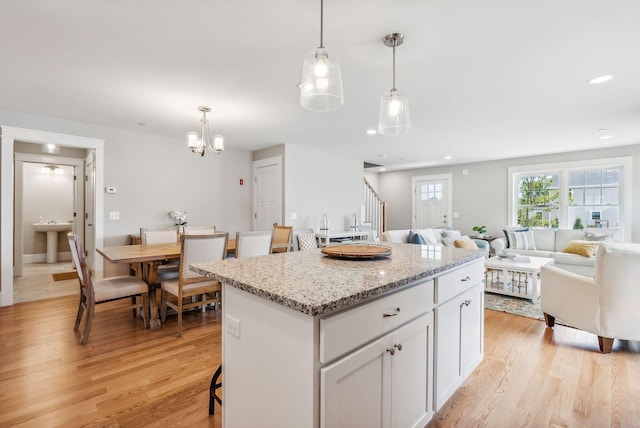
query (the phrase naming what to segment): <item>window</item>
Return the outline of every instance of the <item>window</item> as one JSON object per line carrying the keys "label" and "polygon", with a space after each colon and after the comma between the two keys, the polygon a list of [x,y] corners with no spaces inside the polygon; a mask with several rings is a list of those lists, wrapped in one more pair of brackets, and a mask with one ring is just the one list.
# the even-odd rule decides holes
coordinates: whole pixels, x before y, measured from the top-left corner
{"label": "window", "polygon": [[631,187],[630,171],[631,157],[517,167],[509,167],[510,183],[510,224],[531,227],[588,229],[616,229],[629,234],[630,207],[625,206],[625,200],[630,201]]}
{"label": "window", "polygon": [[442,183],[437,183],[435,184],[425,184],[421,185],[421,200],[438,200],[442,199]]}

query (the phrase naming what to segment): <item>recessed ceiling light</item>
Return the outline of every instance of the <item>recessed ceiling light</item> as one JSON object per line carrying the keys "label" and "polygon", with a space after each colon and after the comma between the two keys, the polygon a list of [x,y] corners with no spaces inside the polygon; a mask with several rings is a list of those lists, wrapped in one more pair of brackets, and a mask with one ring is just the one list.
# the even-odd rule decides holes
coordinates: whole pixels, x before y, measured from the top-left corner
{"label": "recessed ceiling light", "polygon": [[609,81],[614,78],[613,77],[612,75],[603,75],[601,76],[595,77],[589,80],[587,83],[592,85],[599,84]]}
{"label": "recessed ceiling light", "polygon": [[386,168],[382,167],[383,168],[380,168],[381,173],[382,172],[386,171]]}
{"label": "recessed ceiling light", "polygon": [[605,132],[606,130],[606,128],[602,128],[597,130],[599,131],[597,132]]}
{"label": "recessed ceiling light", "polygon": [[452,156],[448,155],[443,158],[446,160],[451,160],[452,158]]}
{"label": "recessed ceiling light", "polygon": [[377,134],[377,130],[373,129],[369,129],[366,131],[367,135],[375,135]]}
{"label": "recessed ceiling light", "polygon": [[607,139],[611,139],[613,137],[610,135],[604,135],[600,136],[600,139],[603,140]]}

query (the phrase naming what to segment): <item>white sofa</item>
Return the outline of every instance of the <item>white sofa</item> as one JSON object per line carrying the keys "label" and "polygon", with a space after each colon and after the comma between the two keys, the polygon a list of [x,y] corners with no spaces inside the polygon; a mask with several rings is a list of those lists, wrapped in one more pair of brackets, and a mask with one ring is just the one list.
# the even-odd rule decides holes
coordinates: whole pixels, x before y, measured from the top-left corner
{"label": "white sofa", "polygon": [[637,303],[640,299],[640,288],[637,283],[640,275],[640,244],[603,243],[599,243],[599,248],[596,257],[595,274],[594,278],[587,278],[552,267],[542,266],[541,271],[541,309],[544,313],[547,326],[553,327],[557,318],[576,328],[598,335],[600,351],[606,353],[611,352],[614,338],[628,340],[640,340],[640,312],[637,308]]}
{"label": "white sofa", "polygon": [[508,247],[506,237],[497,238],[491,242],[491,246],[497,255],[505,252],[510,253],[541,257],[554,258],[554,266],[580,275],[593,277],[596,256],[586,257],[581,255],[562,252],[571,241],[577,240],[581,241],[588,240],[586,234],[591,233],[583,230],[565,229],[532,229],[536,250],[521,250]]}
{"label": "white sofa", "polygon": [[[404,243],[408,243],[409,233],[411,231],[421,235],[426,242],[431,245],[450,246],[447,240],[452,242],[457,237],[463,236],[461,232],[456,230],[432,228],[428,228],[426,229],[411,229],[389,230],[382,233],[381,238],[381,242]],[[487,241],[476,239],[470,239],[475,242],[479,249],[489,252],[489,246]]]}

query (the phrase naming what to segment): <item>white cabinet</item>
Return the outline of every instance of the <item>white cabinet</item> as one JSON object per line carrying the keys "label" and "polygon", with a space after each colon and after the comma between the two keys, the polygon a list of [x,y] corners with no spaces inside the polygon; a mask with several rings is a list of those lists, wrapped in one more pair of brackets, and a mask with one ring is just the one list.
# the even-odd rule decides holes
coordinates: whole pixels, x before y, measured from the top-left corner
{"label": "white cabinet", "polygon": [[484,300],[482,283],[478,283],[465,292],[435,308],[435,320],[436,330],[435,347],[436,385],[435,392],[436,404],[435,408],[439,409],[450,397],[482,360],[483,356],[483,316]]}
{"label": "white cabinet", "polygon": [[430,312],[359,349],[321,370],[321,426],[326,428],[343,427],[423,427],[431,419],[433,412],[432,382],[433,334],[433,313]]}

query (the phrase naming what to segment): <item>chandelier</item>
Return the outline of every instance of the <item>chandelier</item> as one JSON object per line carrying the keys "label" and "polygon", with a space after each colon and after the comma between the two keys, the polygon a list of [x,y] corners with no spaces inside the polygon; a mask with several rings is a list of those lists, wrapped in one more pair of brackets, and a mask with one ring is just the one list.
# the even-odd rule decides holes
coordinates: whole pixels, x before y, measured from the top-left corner
{"label": "chandelier", "polygon": [[207,106],[199,106],[197,109],[203,113],[201,121],[201,127],[200,134],[194,132],[190,132],[187,134],[188,138],[188,147],[191,151],[191,152],[200,154],[200,156],[204,156],[207,148],[211,151],[219,155],[224,149],[224,136],[220,135],[210,135],[209,124],[206,114],[211,111],[211,108]]}

